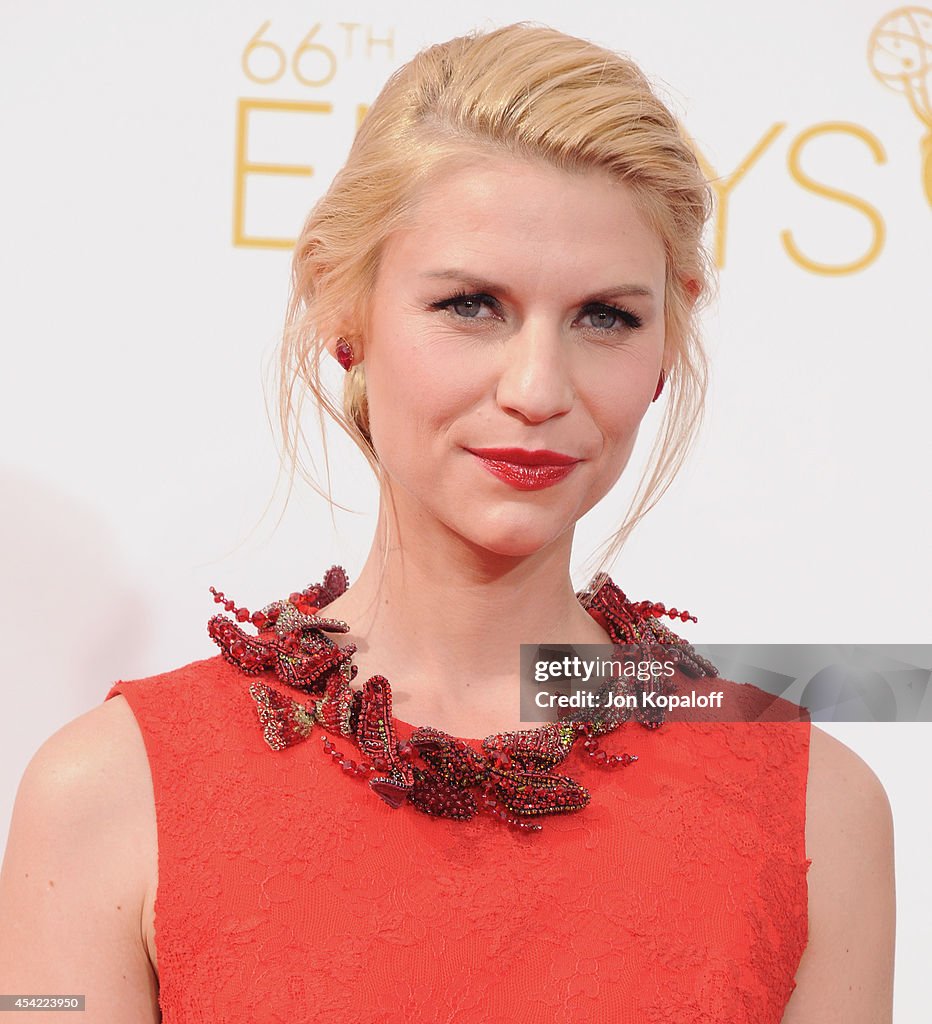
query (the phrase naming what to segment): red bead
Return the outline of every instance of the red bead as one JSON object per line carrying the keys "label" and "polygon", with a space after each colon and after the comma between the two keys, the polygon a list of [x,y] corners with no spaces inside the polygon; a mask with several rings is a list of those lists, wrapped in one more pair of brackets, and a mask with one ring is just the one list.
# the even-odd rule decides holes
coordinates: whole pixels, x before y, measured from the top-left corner
{"label": "red bead", "polygon": [[261,612],[254,612],[251,618],[252,624],[259,629],[263,629],[267,627],[269,623],[269,618]]}
{"label": "red bead", "polygon": [[512,759],[506,752],[498,750],[494,750],[490,756],[490,759],[495,767],[501,770],[506,770],[511,767]]}
{"label": "red bead", "polygon": [[240,622],[244,622],[248,620],[250,616],[250,614],[248,610],[244,608],[239,608],[236,612],[235,618]]}
{"label": "red bead", "polygon": [[231,600],[224,601],[224,607],[226,611],[233,611],[235,607],[235,602]]}

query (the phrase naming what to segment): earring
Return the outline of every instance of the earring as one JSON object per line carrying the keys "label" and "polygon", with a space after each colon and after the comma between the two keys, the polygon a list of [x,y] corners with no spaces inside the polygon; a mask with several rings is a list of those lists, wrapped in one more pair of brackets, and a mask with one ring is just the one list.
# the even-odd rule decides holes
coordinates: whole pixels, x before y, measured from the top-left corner
{"label": "earring", "polygon": [[655,402],[659,398],[664,386],[666,378],[665,371],[661,369],[658,382],[652,402]]}
{"label": "earring", "polygon": [[336,351],[336,358],[345,371],[349,371],[353,364],[354,356],[352,349],[343,337],[337,338]]}

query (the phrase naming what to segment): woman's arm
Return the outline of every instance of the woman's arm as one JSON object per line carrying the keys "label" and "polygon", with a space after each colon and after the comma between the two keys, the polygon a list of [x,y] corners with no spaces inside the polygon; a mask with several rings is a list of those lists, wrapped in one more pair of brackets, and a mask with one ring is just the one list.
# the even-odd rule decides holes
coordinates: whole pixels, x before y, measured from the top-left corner
{"label": "woman's arm", "polygon": [[[86,995],[86,1011],[80,1018],[88,1024],[119,1021],[128,1024],[151,1024],[160,1020],[157,981],[146,948],[141,922],[155,837],[146,815],[146,798],[152,806],[151,782],[142,739],[125,699],[117,696],[65,725],[40,747],[27,767],[18,789],[0,879],[0,994]],[[27,1018],[36,1024],[62,1020],[62,1011],[30,1011]]]}
{"label": "woman's arm", "polygon": [[786,1024],[890,1024],[892,1017],[895,922],[895,894],[892,816],[886,792],[874,773],[853,751],[814,725],[811,734],[806,833],[807,852],[812,861],[809,871],[809,941],[797,973],[797,984],[782,1020]]}

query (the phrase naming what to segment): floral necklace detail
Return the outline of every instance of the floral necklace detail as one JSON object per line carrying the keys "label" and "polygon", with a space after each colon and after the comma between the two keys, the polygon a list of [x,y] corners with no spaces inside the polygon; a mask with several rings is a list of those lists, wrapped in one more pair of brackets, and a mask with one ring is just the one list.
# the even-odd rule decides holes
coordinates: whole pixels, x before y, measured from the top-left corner
{"label": "floral necklace detail", "polygon": [[[638,760],[635,754],[607,754],[598,741],[632,717],[651,730],[664,722],[662,709],[617,707],[591,713],[587,721],[560,720],[541,727],[488,736],[482,741],[483,753],[440,730],[425,725],[414,730],[408,741],[398,742],[393,723],[391,686],[384,676],[372,675],[358,692],[349,685],[359,670],[351,662],[356,645],[337,646],[326,634],[349,632],[347,623],[318,615],[322,608],[346,591],[349,581],[342,566],[332,566],[321,581],[251,614],[211,586],[214,601],[233,614],[236,621],[220,614],[209,619],[208,631],[227,661],[251,677],[272,672],[284,685],[313,699],[303,702],[256,679],[249,688],[268,747],[277,751],[307,739],[315,723],[321,726],[324,747],[345,773],[367,778],[370,788],[395,809],[408,801],[425,814],[467,821],[482,810],[523,831],[540,831],[539,816],[579,811],[590,802],[590,793],[572,778],[551,772],[564,762],[579,739],[593,761],[610,768],[625,767]],[[661,615],[695,621],[695,616],[651,602],[632,603],[604,572],[576,597],[592,599],[586,610],[608,633],[614,644],[658,647],[685,675],[717,677],[717,669],[655,617]],[[356,762],[335,749],[326,732],[354,741],[364,758]],[[250,621],[258,635],[249,635],[236,624]]]}

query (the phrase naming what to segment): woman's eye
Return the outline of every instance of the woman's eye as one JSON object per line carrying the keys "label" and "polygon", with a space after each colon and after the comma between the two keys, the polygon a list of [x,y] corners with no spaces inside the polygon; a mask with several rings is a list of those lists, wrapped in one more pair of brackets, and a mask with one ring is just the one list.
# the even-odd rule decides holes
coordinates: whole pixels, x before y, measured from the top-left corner
{"label": "woman's eye", "polygon": [[[642,319],[629,310],[612,306],[602,303],[594,303],[584,308],[580,318],[583,322],[583,326],[594,330],[598,333],[622,330],[633,330],[642,327]],[[498,301],[490,295],[475,292],[475,294],[458,294],[430,304],[432,310],[448,310],[456,317],[462,319],[493,319],[497,317]],[[483,308],[487,310],[486,314],[482,315]]]}
{"label": "woman's eye", "polygon": [[635,329],[642,326],[642,321],[640,317],[628,310],[621,309],[606,305],[600,304],[586,308],[583,313],[583,318],[591,318],[590,325],[598,330],[611,330],[622,325],[628,328]]}
{"label": "woman's eye", "polygon": [[481,309],[483,304],[481,300],[475,297],[465,297],[453,301],[450,306],[457,314],[466,317],[473,317],[477,316]]}
{"label": "woman's eye", "polygon": [[431,304],[431,308],[437,310],[452,310],[456,317],[477,319],[484,306],[494,310],[495,301],[491,296],[480,294],[460,294]]}

